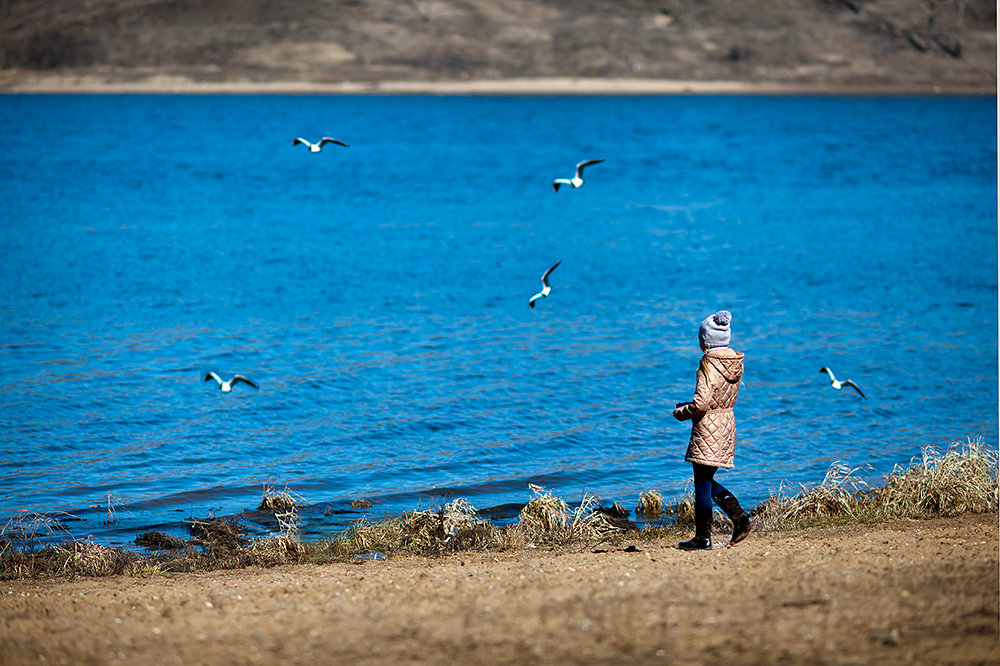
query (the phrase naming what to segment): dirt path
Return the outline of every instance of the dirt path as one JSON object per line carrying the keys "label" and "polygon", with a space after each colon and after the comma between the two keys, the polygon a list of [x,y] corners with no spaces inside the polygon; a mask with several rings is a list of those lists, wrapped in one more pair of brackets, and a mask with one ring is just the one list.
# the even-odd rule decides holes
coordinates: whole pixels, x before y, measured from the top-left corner
{"label": "dirt path", "polygon": [[693,663],[1000,664],[998,516],[974,515],[952,519],[753,535],[738,547],[695,553],[677,551],[671,543],[635,543],[636,553],[617,546],[600,546],[577,553],[535,551],[467,554],[435,559],[402,559],[354,564],[308,565],[221,572],[51,581],[0,582],[0,664],[87,663],[224,664],[329,663],[587,664],[666,663],[690,659]]}

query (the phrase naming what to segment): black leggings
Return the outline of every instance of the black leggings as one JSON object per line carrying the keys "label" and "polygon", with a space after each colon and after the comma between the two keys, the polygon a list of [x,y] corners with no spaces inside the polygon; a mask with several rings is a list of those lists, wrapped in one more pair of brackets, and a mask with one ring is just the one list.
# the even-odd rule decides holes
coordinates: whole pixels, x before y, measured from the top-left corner
{"label": "black leggings", "polygon": [[722,493],[728,492],[726,488],[714,480],[714,474],[718,468],[697,463],[693,463],[694,472],[695,504],[696,507],[711,509],[713,504],[713,498]]}

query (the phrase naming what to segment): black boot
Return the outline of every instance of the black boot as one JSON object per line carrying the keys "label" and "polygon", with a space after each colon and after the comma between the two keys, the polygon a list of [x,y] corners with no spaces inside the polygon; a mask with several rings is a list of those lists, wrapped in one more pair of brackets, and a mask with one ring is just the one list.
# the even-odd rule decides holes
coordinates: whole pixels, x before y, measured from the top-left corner
{"label": "black boot", "polygon": [[751,516],[742,509],[737,499],[733,494],[727,490],[720,493],[713,498],[716,503],[720,506],[733,523],[734,527],[733,533],[731,538],[730,545],[734,545],[740,542],[748,535],[751,530]]}
{"label": "black boot", "polygon": [[712,511],[711,507],[703,508],[696,506],[694,511],[695,513],[695,537],[691,540],[679,543],[678,548],[685,550],[711,550],[712,546],[711,539]]}

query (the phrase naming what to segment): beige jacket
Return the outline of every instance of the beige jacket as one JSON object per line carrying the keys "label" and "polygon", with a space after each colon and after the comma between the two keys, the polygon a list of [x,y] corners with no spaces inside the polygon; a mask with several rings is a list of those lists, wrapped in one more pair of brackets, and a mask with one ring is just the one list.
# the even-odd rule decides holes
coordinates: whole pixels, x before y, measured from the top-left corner
{"label": "beige jacket", "polygon": [[692,431],[685,461],[716,467],[732,468],[734,464],[735,436],[735,420],[733,409],[738,393],[740,379],[743,373],[743,354],[728,348],[716,348],[704,353],[698,369],[696,389],[693,401],[679,405],[672,414],[680,421],[692,419]]}

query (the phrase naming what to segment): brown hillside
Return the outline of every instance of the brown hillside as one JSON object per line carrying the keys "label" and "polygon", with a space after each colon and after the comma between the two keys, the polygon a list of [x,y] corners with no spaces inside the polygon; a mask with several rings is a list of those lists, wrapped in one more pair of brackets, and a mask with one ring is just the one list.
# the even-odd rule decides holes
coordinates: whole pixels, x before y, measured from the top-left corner
{"label": "brown hillside", "polygon": [[158,75],[196,82],[304,82],[333,85],[342,82],[484,80],[529,77],[586,77],[796,83],[833,86],[938,86],[996,88],[996,3],[989,0],[595,0],[211,0],[0,0],[0,69],[6,82],[47,73],[95,76],[108,82],[141,81]]}

